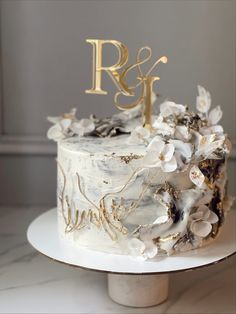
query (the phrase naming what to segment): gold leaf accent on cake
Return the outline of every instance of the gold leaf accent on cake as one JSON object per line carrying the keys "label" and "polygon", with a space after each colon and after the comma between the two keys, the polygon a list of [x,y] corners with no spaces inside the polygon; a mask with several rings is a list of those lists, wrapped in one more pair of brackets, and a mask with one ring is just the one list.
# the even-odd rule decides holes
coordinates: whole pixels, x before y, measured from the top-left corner
{"label": "gold leaf accent on cake", "polygon": [[182,233],[178,232],[177,233],[171,234],[164,237],[160,237],[153,239],[154,243],[164,243],[172,240],[176,240],[180,235]]}
{"label": "gold leaf accent on cake", "polygon": [[[137,168],[119,191],[106,193],[99,201],[98,205],[89,199],[84,190],[82,189],[80,175],[76,172],[78,189],[87,202],[91,205],[93,209],[85,210],[81,211],[78,209],[73,210],[69,200],[68,195],[65,195],[66,185],[66,176],[60,164],[59,167],[63,175],[63,183],[61,195],[59,197],[61,205],[63,218],[65,223],[65,233],[68,233],[79,230],[92,224],[98,228],[102,227],[112,240],[114,241],[118,240],[118,234],[127,235],[129,230],[123,225],[122,221],[124,221],[130,213],[138,207],[145,193],[151,185],[154,178],[158,175],[158,170],[153,174],[145,184],[137,200],[128,205],[126,205],[123,197],[120,198],[120,202],[113,198],[111,200],[110,211],[108,210],[106,202],[107,198],[114,196],[116,197],[125,190],[134,177],[139,173],[142,168]],[[171,186],[167,187],[171,190]]]}
{"label": "gold leaf accent on cake", "polygon": [[131,153],[130,155],[119,156],[120,159],[127,164],[131,162],[132,160],[136,160],[141,158],[144,156],[140,155],[139,155]]}

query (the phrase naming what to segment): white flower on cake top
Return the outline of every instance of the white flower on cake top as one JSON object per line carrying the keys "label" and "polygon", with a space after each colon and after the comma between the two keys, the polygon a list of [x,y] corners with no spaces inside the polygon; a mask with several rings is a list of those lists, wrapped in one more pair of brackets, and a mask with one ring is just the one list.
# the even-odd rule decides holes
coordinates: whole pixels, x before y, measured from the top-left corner
{"label": "white flower on cake top", "polygon": [[170,172],[174,171],[177,167],[177,164],[176,159],[174,155],[175,147],[172,143],[165,143],[159,136],[155,136],[150,143],[147,148],[147,152],[143,160],[143,166],[146,167],[159,167],[165,172]]}
{"label": "white flower on cake top", "polygon": [[57,117],[48,117],[48,120],[54,124],[48,131],[47,135],[49,139],[54,139],[52,140],[58,141],[60,140],[74,135],[83,136],[86,134],[90,133],[94,130],[95,126],[93,122],[89,119],[85,119],[77,120],[76,116],[76,109],[72,108],[70,112]]}

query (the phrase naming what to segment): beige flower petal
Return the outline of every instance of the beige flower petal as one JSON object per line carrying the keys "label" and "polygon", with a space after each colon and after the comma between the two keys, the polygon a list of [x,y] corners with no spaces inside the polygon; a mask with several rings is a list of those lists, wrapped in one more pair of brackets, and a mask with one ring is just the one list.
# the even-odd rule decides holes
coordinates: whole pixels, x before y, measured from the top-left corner
{"label": "beige flower petal", "polygon": [[220,107],[221,106],[217,106],[217,107],[211,110],[209,114],[208,120],[211,125],[215,125],[221,120],[223,113]]}
{"label": "beige flower petal", "polygon": [[161,140],[159,136],[157,136],[153,138],[149,144],[147,148],[147,151],[151,151],[155,152],[159,155],[162,151],[164,148],[165,144],[163,140]]}
{"label": "beige flower petal", "polygon": [[190,230],[196,235],[202,238],[203,238],[209,235],[212,229],[212,225],[209,222],[205,221],[193,221],[190,226]]}
{"label": "beige flower petal", "polygon": [[150,151],[148,152],[147,152],[142,161],[143,165],[143,167],[151,168],[154,167],[160,167],[161,165],[161,160],[159,159],[159,155],[154,151]]}
{"label": "beige flower petal", "polygon": [[128,241],[128,247],[130,251],[131,254],[134,255],[138,255],[143,254],[144,250],[145,250],[145,246],[144,242],[136,238],[133,238]]}
{"label": "beige flower petal", "polygon": [[202,186],[205,180],[205,177],[201,171],[198,167],[194,165],[190,170],[189,176],[191,181],[197,186],[200,187]]}
{"label": "beige flower petal", "polygon": [[177,166],[177,162],[175,157],[173,156],[170,161],[164,162],[165,161],[161,162],[161,168],[163,171],[164,172],[172,172],[176,170]]}
{"label": "beige flower petal", "polygon": [[156,245],[154,244],[152,240],[150,241],[146,241],[144,242],[145,244],[144,256],[148,258],[154,258],[157,254],[158,253],[158,249]]}
{"label": "beige flower petal", "polygon": [[209,210],[209,215],[207,221],[211,223],[212,224],[217,223],[219,219],[218,217],[213,211]]}
{"label": "beige flower petal", "polygon": [[61,139],[65,137],[64,136],[61,128],[59,124],[56,124],[54,125],[50,128],[49,129],[47,133],[48,140],[49,139],[51,139],[56,141]]}
{"label": "beige flower petal", "polygon": [[210,212],[209,208],[205,205],[204,206],[203,204],[199,206],[198,211],[201,212],[202,212],[202,219],[204,220],[208,220],[209,216],[210,216]]}
{"label": "beige flower petal", "polygon": [[177,115],[186,111],[186,107],[184,105],[173,103],[175,102],[167,101],[166,101],[161,104],[160,105],[160,112],[163,117],[167,117],[171,115]]}
{"label": "beige flower petal", "polygon": [[167,144],[166,144],[163,149],[162,152],[163,157],[164,161],[170,161],[172,159],[174,152],[175,148],[173,144],[171,143]]}

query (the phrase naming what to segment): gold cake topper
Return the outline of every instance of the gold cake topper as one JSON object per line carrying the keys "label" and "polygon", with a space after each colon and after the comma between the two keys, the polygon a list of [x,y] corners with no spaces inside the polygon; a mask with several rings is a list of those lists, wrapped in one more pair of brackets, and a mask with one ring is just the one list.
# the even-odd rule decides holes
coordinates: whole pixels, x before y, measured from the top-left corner
{"label": "gold cake topper", "polygon": [[[150,47],[146,46],[141,48],[138,50],[135,63],[125,67],[129,56],[128,48],[122,43],[116,40],[87,39],[86,42],[90,43],[93,47],[93,60],[92,83],[92,88],[84,92],[91,94],[99,94],[106,95],[108,92],[102,89],[102,71],[106,72],[111,78],[118,90],[114,97],[114,102],[117,108],[121,110],[125,110],[133,108],[140,104],[145,104],[144,113],[144,126],[148,128],[152,128],[151,116],[152,118],[152,99],[153,83],[161,78],[157,76],[151,76],[151,73],[160,62],[167,63],[167,57],[163,56],[157,60],[145,74],[141,71],[141,65],[149,61],[152,55],[152,51]],[[110,44],[116,47],[119,54],[117,62],[113,65],[109,66],[103,66],[102,58],[103,54],[103,46],[106,44]],[[140,85],[141,91],[139,97],[131,103],[125,104],[121,104],[117,101],[120,95],[128,96],[136,96],[135,91]],[[129,87],[125,79],[128,73],[128,72],[137,67],[139,75],[137,76],[138,82],[134,85]],[[147,56],[141,58],[141,54],[145,51],[147,52]]]}

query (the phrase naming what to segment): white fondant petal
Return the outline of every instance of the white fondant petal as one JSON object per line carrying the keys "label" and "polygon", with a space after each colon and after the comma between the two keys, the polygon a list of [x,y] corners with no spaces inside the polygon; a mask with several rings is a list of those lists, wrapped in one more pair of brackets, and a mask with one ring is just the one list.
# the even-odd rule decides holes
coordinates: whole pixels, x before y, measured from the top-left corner
{"label": "white fondant petal", "polygon": [[173,140],[171,141],[175,147],[175,150],[178,152],[188,161],[191,159],[193,152],[193,147],[191,143],[185,143],[180,140]]}
{"label": "white fondant petal", "polygon": [[153,258],[157,255],[158,251],[158,250],[157,246],[152,242],[154,241],[145,241],[145,245],[144,256],[146,256],[148,258]]}
{"label": "white fondant petal", "polygon": [[56,124],[54,125],[50,128],[49,129],[47,133],[48,140],[49,139],[51,139],[56,141],[57,140],[64,138],[64,136],[61,128],[60,125]]}
{"label": "white fondant petal", "polygon": [[199,96],[205,97],[204,96],[206,95],[206,91],[205,88],[200,85],[198,85],[197,88],[198,88],[198,92]]}
{"label": "white fondant petal", "polygon": [[143,254],[144,250],[145,250],[145,246],[144,242],[136,238],[133,238],[128,241],[128,249],[129,249],[131,254],[134,255],[138,255]]}
{"label": "white fondant petal", "polygon": [[186,111],[186,110],[185,106],[181,105],[182,104],[177,104],[173,102],[169,101],[166,101],[161,104],[160,105],[160,112],[163,117],[167,117],[171,115],[177,115]]}
{"label": "white fondant petal", "polygon": [[202,219],[203,215],[203,212],[199,211],[196,211],[196,212],[190,215],[189,218],[190,221],[194,221]]}
{"label": "white fondant petal", "polygon": [[196,235],[203,238],[209,235],[212,229],[212,225],[209,222],[205,221],[193,221],[190,226],[190,230]]}
{"label": "white fondant petal", "polygon": [[155,122],[154,126],[153,126],[158,134],[162,134],[163,136],[167,135],[167,136],[169,135],[170,136],[174,134],[175,130],[173,127],[171,127],[168,123],[162,122],[158,122],[160,123]]}
{"label": "white fondant petal", "polygon": [[146,167],[160,167],[161,163],[160,158],[159,160],[159,155],[154,151],[150,151],[148,152],[147,152],[143,159],[143,166]]}
{"label": "white fondant petal", "polygon": [[143,106],[140,104],[135,107],[131,109],[125,110],[113,115],[113,120],[119,120],[128,121],[132,119],[141,115],[142,109]]}
{"label": "white fondant petal", "polygon": [[175,138],[180,140],[189,141],[191,138],[191,133],[189,131],[188,127],[180,125],[177,125],[175,129]]}
{"label": "white fondant petal", "polygon": [[72,129],[73,133],[78,135],[79,136],[83,136],[85,132],[84,133],[84,128],[82,126],[80,122],[74,122],[71,126],[71,131]]}
{"label": "white fondant petal", "polygon": [[209,208],[205,205],[202,205],[198,207],[198,211],[202,213],[202,219],[204,220],[208,220],[209,215],[210,217],[210,212]]}
{"label": "white fondant petal", "polygon": [[173,156],[170,161],[166,162],[162,162],[161,164],[161,168],[163,171],[164,172],[172,172],[176,170],[177,166],[177,162],[175,157]]}
{"label": "white fondant petal", "polygon": [[217,108],[212,109],[209,113],[208,120],[211,125],[215,125],[221,120],[223,113],[220,107],[220,106],[215,107]]}
{"label": "white fondant petal", "polygon": [[189,175],[190,179],[196,186],[201,187],[203,184],[205,180],[205,177],[201,171],[198,167],[194,165],[190,170]]}
{"label": "white fondant petal", "polygon": [[160,154],[164,148],[165,144],[163,140],[160,139],[160,137],[157,137],[157,136],[153,138],[149,144],[147,148],[147,151],[151,152],[152,151],[158,153],[156,154]]}
{"label": "white fondant petal", "polygon": [[196,107],[199,112],[204,113],[208,112],[210,108],[211,104],[211,96],[209,92],[205,90],[205,88],[199,85],[198,88],[199,96],[197,96],[196,103]]}
{"label": "white fondant petal", "polygon": [[164,156],[164,161],[170,161],[173,156],[175,148],[173,144],[169,143],[171,144],[166,144],[163,149],[162,152],[163,158]]}
{"label": "white fondant petal", "polygon": [[203,97],[197,96],[196,105],[196,107],[199,112],[204,113],[208,112],[208,111],[210,108],[210,106],[208,102],[206,97]]}
{"label": "white fondant petal", "polygon": [[200,131],[203,135],[217,134],[221,134],[224,133],[224,130],[222,126],[220,125],[213,125],[213,126],[201,128]]}
{"label": "white fondant petal", "polygon": [[91,132],[95,129],[95,125],[94,125],[93,121],[92,121],[89,119],[81,119],[80,122],[81,126],[84,128],[84,132],[86,133],[90,133]]}
{"label": "white fondant petal", "polygon": [[67,119],[62,119],[60,122],[60,126],[61,126],[63,130],[67,130],[70,126],[72,122],[72,121],[73,120],[69,119],[65,118]]}
{"label": "white fondant petal", "polygon": [[144,139],[148,139],[150,136],[150,130],[142,126],[137,126],[134,131],[142,138]]}
{"label": "white fondant petal", "polygon": [[209,210],[210,214],[209,212],[209,216],[207,220],[209,222],[212,224],[217,223],[219,219],[218,217],[213,211]]}

